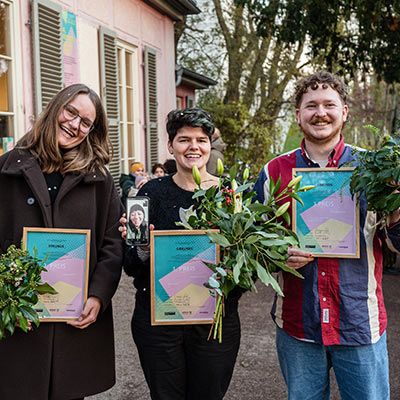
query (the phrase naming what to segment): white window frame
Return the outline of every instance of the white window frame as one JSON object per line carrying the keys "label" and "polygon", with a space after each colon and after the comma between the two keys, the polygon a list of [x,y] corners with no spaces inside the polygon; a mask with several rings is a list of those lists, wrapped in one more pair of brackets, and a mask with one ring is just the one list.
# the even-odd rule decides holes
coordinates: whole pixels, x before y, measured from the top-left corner
{"label": "white window frame", "polygon": [[15,144],[25,133],[23,115],[24,108],[22,102],[21,103],[23,88],[23,79],[17,79],[17,77],[22,77],[21,50],[21,38],[16,35],[20,35],[21,31],[19,21],[19,2],[12,0],[0,0],[0,3],[4,4],[9,7],[10,17],[10,25],[9,29],[10,39],[10,56],[1,56],[12,64],[11,73],[9,77],[11,84],[11,94],[10,98],[11,102],[10,112],[0,112],[0,115],[12,117],[10,126],[11,126]]}
{"label": "white window frame", "polygon": [[[130,165],[134,161],[140,161],[144,162],[144,160],[140,160],[141,155],[140,146],[140,118],[139,95],[139,69],[138,48],[121,40],[117,40],[117,48],[120,55],[118,59],[118,67],[120,75],[119,87],[119,91],[121,95],[120,112],[120,140],[123,145],[121,149],[121,172],[128,174]],[[127,121],[127,106],[128,104],[126,96],[126,54],[128,51],[132,55],[131,72],[133,81],[132,82],[132,86],[128,87],[132,90],[132,99],[131,103],[133,107],[133,121]],[[133,141],[134,151],[132,157],[128,157],[128,124],[133,124]]]}

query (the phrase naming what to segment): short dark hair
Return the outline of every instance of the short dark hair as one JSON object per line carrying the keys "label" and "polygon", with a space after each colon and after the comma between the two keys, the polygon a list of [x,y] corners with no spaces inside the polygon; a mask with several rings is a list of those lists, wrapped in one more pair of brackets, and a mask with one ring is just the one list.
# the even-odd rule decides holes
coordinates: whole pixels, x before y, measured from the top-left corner
{"label": "short dark hair", "polygon": [[214,133],[215,127],[211,117],[207,112],[199,108],[187,108],[183,109],[177,109],[172,111],[168,113],[167,119],[167,123],[166,127],[169,139],[172,142],[176,135],[178,130],[186,126],[189,127],[200,127],[207,136],[211,139],[212,134]]}
{"label": "short dark hair", "polygon": [[330,86],[333,90],[337,91],[343,102],[345,104],[347,103],[347,99],[348,89],[342,79],[338,76],[326,71],[320,71],[313,74],[298,81],[295,87],[294,102],[297,109],[299,107],[303,96],[303,94],[307,92],[309,88],[316,90],[320,84],[324,89]]}
{"label": "short dark hair", "polygon": [[129,218],[130,216],[133,212],[138,211],[142,212],[145,217],[145,212],[143,208],[140,204],[134,204],[130,207],[129,214]]}
{"label": "short dark hair", "polygon": [[153,175],[154,173],[155,175],[155,171],[159,168],[160,168],[165,172],[163,173],[167,173],[166,169],[163,164],[159,163],[155,163],[152,167],[151,171]]}
{"label": "short dark hair", "polygon": [[173,174],[177,172],[176,160],[174,159],[167,159],[164,163],[163,165],[165,169],[167,174]]}

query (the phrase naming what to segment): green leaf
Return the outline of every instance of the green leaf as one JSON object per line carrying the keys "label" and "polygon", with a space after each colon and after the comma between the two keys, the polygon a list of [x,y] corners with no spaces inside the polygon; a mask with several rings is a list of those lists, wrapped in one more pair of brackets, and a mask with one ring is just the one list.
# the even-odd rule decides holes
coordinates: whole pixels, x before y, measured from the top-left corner
{"label": "green leaf", "polygon": [[272,275],[264,268],[257,262],[256,261],[256,266],[257,274],[259,278],[266,286],[271,285],[274,290],[281,296],[283,296],[283,292],[278,283]]}
{"label": "green leaf", "polygon": [[236,259],[236,263],[233,268],[233,275],[234,281],[237,285],[239,283],[239,279],[241,271],[241,269],[244,263],[244,254],[240,251],[239,250]]}
{"label": "green leaf", "polygon": [[208,280],[208,283],[211,288],[215,289],[220,287],[220,285],[219,281],[218,281],[211,276]]}
{"label": "green leaf", "polygon": [[28,321],[22,313],[19,313],[18,316],[18,323],[19,327],[26,333],[27,331],[28,333],[29,327]]}
{"label": "green leaf", "polygon": [[249,236],[248,236],[245,241],[245,244],[252,244],[257,242],[260,241],[260,237],[254,234]]}
{"label": "green leaf", "polygon": [[196,199],[196,198],[204,196],[206,194],[206,190],[202,189],[197,191],[196,191],[192,197],[192,199]]}
{"label": "green leaf", "polygon": [[272,239],[279,238],[279,235],[275,233],[271,233],[262,231],[257,231],[257,233],[256,234],[261,236],[265,238]]}
{"label": "green leaf", "polygon": [[43,283],[43,284],[37,286],[36,289],[37,293],[40,294],[57,294],[58,292],[51,286],[47,283]]}
{"label": "green leaf", "polygon": [[282,181],[281,176],[279,176],[276,183],[275,184],[273,189],[270,193],[270,195],[271,197],[275,195],[279,190],[281,186]]}
{"label": "green leaf", "polygon": [[230,179],[233,180],[231,179],[236,179],[238,174],[238,166],[239,165],[235,164],[230,168],[229,173]]}
{"label": "green leaf", "polygon": [[286,257],[275,250],[271,249],[266,249],[265,251],[267,255],[271,258],[275,260],[284,260]]}
{"label": "green leaf", "polygon": [[268,213],[272,211],[271,207],[267,205],[262,204],[258,202],[256,202],[252,204],[248,206],[248,207],[251,212],[263,214],[264,213]]}
{"label": "green leaf", "polygon": [[272,247],[273,246],[277,246],[288,245],[292,243],[288,243],[288,241],[284,239],[271,239],[269,240],[262,240],[260,243],[264,246]]}
{"label": "green leaf", "polygon": [[296,200],[303,206],[304,206],[304,203],[300,196],[296,193],[291,193],[291,195],[290,196]]}
{"label": "green leaf", "polygon": [[21,309],[21,311],[26,318],[34,322],[39,318],[37,313],[35,309],[33,307],[23,306],[19,308]]}
{"label": "green leaf", "polygon": [[246,225],[245,223],[244,231],[247,231],[254,223],[254,219],[251,215],[247,220]]}
{"label": "green leaf", "polygon": [[253,182],[249,182],[249,183],[244,184],[238,187],[235,191],[235,193],[238,193],[236,194],[243,192],[253,186]]}
{"label": "green leaf", "polygon": [[210,239],[215,243],[220,245],[222,247],[230,247],[231,245],[227,239],[222,235],[221,234],[216,232],[212,232],[208,231],[207,234]]}
{"label": "green leaf", "polygon": [[290,226],[291,220],[290,216],[288,212],[287,212],[283,214],[282,217],[285,221],[288,226]]}
{"label": "green leaf", "polygon": [[224,268],[218,267],[216,267],[216,271],[223,277],[227,276],[227,273]]}

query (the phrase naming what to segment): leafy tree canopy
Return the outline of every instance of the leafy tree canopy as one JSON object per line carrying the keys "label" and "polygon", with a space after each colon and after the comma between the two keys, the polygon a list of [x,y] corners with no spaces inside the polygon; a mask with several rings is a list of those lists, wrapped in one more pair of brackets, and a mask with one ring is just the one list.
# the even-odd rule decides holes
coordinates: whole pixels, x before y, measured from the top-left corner
{"label": "leafy tree canopy", "polygon": [[310,56],[324,60],[326,68],[342,74],[347,73],[354,77],[354,71],[358,69],[368,72],[373,68],[379,77],[389,83],[400,82],[400,0],[391,1],[383,0],[289,0],[280,1],[272,0],[236,0],[237,4],[248,7],[257,24],[257,31],[260,36],[269,36],[271,28],[278,29],[278,39],[284,43],[292,44],[302,40],[306,35],[310,43]]}

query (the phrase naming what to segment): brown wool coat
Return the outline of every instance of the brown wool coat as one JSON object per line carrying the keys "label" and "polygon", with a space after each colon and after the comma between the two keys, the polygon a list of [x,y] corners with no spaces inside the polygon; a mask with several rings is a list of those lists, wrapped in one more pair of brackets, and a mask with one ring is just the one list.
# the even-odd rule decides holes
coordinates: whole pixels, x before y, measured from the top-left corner
{"label": "brown wool coat", "polygon": [[115,383],[115,371],[113,327],[111,299],[117,288],[121,273],[122,257],[122,241],[118,229],[121,212],[121,204],[110,174],[92,173],[85,175],[66,175],[52,208],[45,180],[37,162],[28,152],[15,149],[0,157],[0,253],[13,243],[19,245],[21,241],[23,227],[46,227],[91,229],[89,284],[89,296],[96,296],[102,300],[102,310],[96,322],[84,330],[77,329],[64,323],[42,323],[40,327],[26,334],[17,328],[15,335],[0,341],[0,400],[68,400],[104,391]]}

